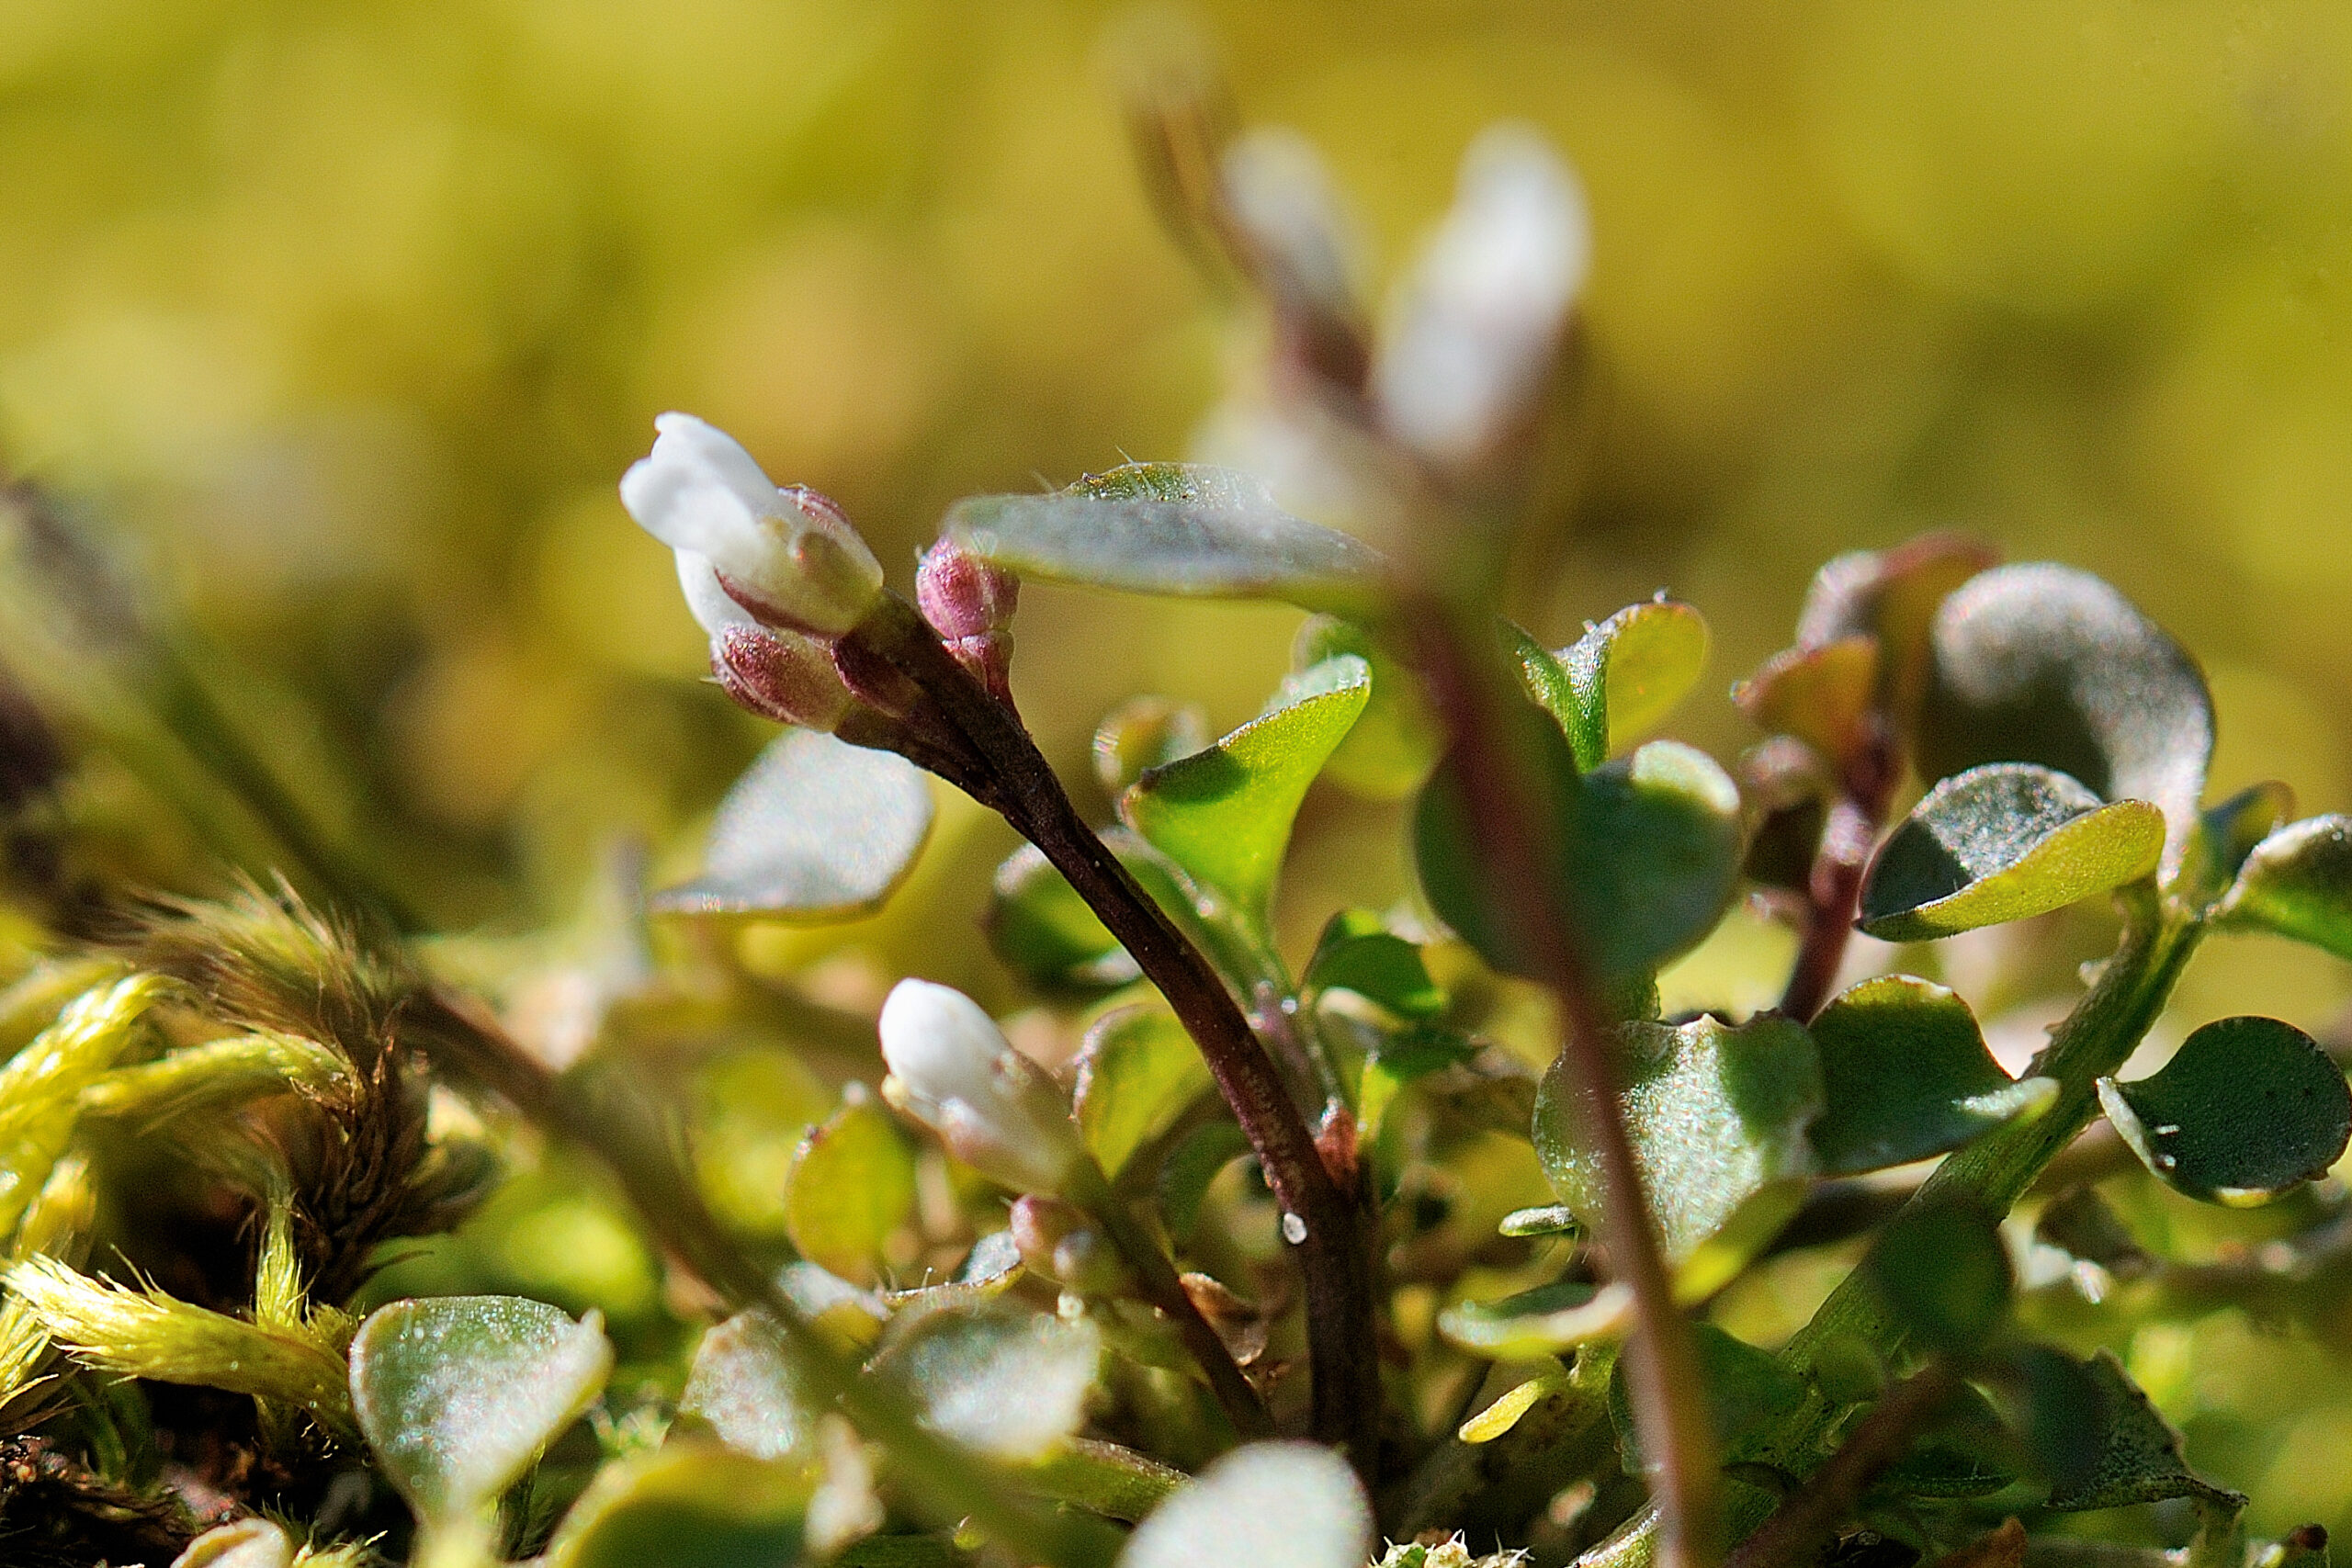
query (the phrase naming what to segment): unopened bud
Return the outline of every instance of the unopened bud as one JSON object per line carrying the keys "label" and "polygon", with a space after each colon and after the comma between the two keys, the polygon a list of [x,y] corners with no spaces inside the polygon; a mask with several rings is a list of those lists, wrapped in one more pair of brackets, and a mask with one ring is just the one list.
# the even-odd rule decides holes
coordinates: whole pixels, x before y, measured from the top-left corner
{"label": "unopened bud", "polygon": [[1057,1192],[1085,1155],[1061,1089],[1044,1070],[1016,1051],[978,1004],[951,987],[910,978],[900,982],[886,1000],[878,1023],[882,1052],[890,1071],[881,1089],[886,1101],[936,1132],[951,1153],[991,1179],[1024,1192]]}
{"label": "unopened bud", "polygon": [[629,468],[619,485],[624,504],[639,525],[675,549],[705,558],[732,600],[766,625],[831,637],[846,633],[863,618],[881,595],[881,567],[850,522],[829,498],[802,487],[778,488],[734,439],[692,415],[672,412],[659,416],[653,452]]}
{"label": "unopened bud", "polygon": [[918,568],[916,589],[918,607],[955,657],[1001,699],[1008,698],[1012,640],[1009,628],[1018,603],[1019,578],[952,541],[941,540],[923,554]]}
{"label": "unopened bud", "polygon": [[791,632],[752,626],[729,628],[712,639],[712,666],[717,681],[740,705],[775,721],[828,732],[835,729],[853,706],[853,698],[835,669],[829,650],[814,640]]}

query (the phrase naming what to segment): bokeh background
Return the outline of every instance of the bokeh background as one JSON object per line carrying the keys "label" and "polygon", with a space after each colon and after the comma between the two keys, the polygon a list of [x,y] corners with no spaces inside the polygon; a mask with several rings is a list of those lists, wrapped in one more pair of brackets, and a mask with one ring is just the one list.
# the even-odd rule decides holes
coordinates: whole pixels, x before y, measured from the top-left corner
{"label": "bokeh background", "polygon": [[[204,643],[206,680],[331,830],[447,931],[593,930],[616,845],[643,844],[659,875],[692,867],[698,823],[764,737],[696,681],[704,656],[661,548],[633,530],[613,490],[663,408],[690,408],[736,433],[778,478],[826,488],[859,520],[901,587],[945,502],[965,492],[1058,484],[1132,457],[1178,457],[1254,341],[1248,310],[1188,267],[1143,199],[1102,57],[1108,7],[1034,0],[11,0],[0,8],[0,464],[70,494]],[[2312,810],[2352,806],[2352,11],[2332,0],[1839,0],[1642,6],[1253,0],[1201,6],[1247,121],[1295,126],[1322,148],[1354,206],[1374,280],[1393,279],[1446,200],[1466,140],[1503,117],[1542,127],[1580,171],[1596,225],[1580,458],[1543,502],[1545,545],[1514,609],[1551,639],[1661,586],[1702,607],[1717,636],[1714,672],[1679,730],[1726,757],[1749,739],[1722,692],[1785,638],[1808,574],[1826,555],[1948,525],[2107,574],[2204,661],[2222,713],[2217,789],[2283,776]],[[2134,1369],[2257,1506],[2256,1528],[2343,1515],[2352,1459],[2352,1382],[2326,1345],[2222,1316],[2138,1352]],[[1283,667],[1295,615],[1029,592],[1015,680],[1033,725],[1075,780],[1099,715],[1144,689],[1201,701],[1219,724],[1248,716]],[[851,1004],[910,968],[1012,999],[967,924],[1008,838],[952,800],[919,882],[888,915],[841,932],[729,931],[750,962]],[[1385,904],[1403,890],[1394,812],[1317,797],[1284,897],[1295,942],[1340,897]],[[2242,941],[2199,961],[2180,1017],[2259,1010],[2323,1028],[2352,995],[2344,973],[2283,945]],[[201,885],[192,841],[144,830],[170,808],[97,770],[74,804],[149,880]],[[729,1094],[799,1110],[754,1061]],[[550,1258],[585,1244],[539,1226]]]}

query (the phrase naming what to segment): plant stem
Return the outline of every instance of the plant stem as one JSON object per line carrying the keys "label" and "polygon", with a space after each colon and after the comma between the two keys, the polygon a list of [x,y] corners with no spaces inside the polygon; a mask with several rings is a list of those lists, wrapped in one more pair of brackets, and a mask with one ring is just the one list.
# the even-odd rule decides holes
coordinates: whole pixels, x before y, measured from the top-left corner
{"label": "plant stem", "polygon": [[1243,1438],[1273,1437],[1276,1427],[1261,1398],[1247,1379],[1226,1343],[1200,1312],[1159,1244],[1136,1219],[1091,1159],[1080,1162],[1080,1173],[1068,1196],[1092,1217],[1134,1271],[1145,1297],[1169,1319],[1206,1377],[1221,1408]]}
{"label": "plant stem", "polygon": [[[1603,1193],[1598,1232],[1612,1276],[1633,1291],[1638,1326],[1625,1347],[1624,1362],[1643,1451],[1650,1466],[1666,1562],[1674,1568],[1707,1568],[1719,1554],[1718,1480],[1714,1441],[1690,1324],[1677,1303],[1620,1105],[1615,1057],[1615,1023],[1596,993],[1559,887],[1546,870],[1560,864],[1547,790],[1532,775],[1511,726],[1546,721],[1504,685],[1493,660],[1475,658],[1473,636],[1440,604],[1408,605],[1407,624],[1421,633],[1424,672],[1452,743],[1451,768],[1467,806],[1472,831],[1498,881],[1505,919],[1530,959],[1530,970],[1557,996],[1565,1015],[1565,1050],[1577,1090],[1568,1100],[1578,1141],[1600,1156]],[[1483,628],[1484,617],[1473,612],[1467,625]]]}
{"label": "plant stem", "polygon": [[1306,1227],[1295,1244],[1305,1281],[1315,1435],[1343,1449],[1368,1479],[1376,1468],[1381,1403],[1369,1229],[1356,1192],[1344,1190],[1327,1169],[1306,1122],[1226,983],[1088,826],[1016,716],[989,694],[951,655],[909,604],[888,594],[877,608],[839,645],[845,670],[876,659],[912,681],[989,773],[978,795],[1044,853],[1159,989],[1195,1042],[1284,1212]]}
{"label": "plant stem", "polygon": [[838,1404],[859,1430],[887,1450],[918,1507],[935,1524],[951,1528],[967,1518],[1011,1552],[1053,1568],[1104,1568],[1117,1549],[1115,1536],[1091,1520],[1041,1506],[1015,1477],[922,1424],[912,1396],[893,1380],[866,1373],[834,1350],[761,1267],[745,1254],[705,1205],[664,1126],[623,1084],[594,1100],[531,1058],[475,1006],[448,993],[432,992],[419,998],[408,1021],[437,1064],[499,1093],[531,1121],[601,1156],[635,1205],[686,1267],[736,1309],[756,1308],[774,1320],[800,1385],[816,1404]]}
{"label": "plant stem", "polygon": [[1790,1018],[1808,1022],[1830,998],[1857,917],[1865,876],[1893,789],[1901,771],[1892,729],[1882,709],[1870,715],[1869,733],[1844,765],[1839,796],[1832,805],[1808,878],[1804,931],[1799,953],[1779,1010]]}
{"label": "plant stem", "polygon": [[1810,1559],[1829,1540],[1868,1484],[1901,1456],[1919,1429],[1939,1413],[1961,1386],[1959,1378],[1948,1364],[1939,1359],[1889,1391],[1833,1455],[1731,1554],[1724,1568],[1783,1568]]}

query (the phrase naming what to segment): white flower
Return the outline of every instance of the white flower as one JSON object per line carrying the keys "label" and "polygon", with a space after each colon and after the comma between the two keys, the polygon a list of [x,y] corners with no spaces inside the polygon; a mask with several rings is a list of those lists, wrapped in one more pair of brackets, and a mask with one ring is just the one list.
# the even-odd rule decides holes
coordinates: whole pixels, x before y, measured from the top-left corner
{"label": "white flower", "polygon": [[1561,331],[1590,268],[1589,217],[1578,182],[1539,135],[1525,128],[1503,126],[1483,133],[1465,152],[1453,209],[1437,229],[1404,286],[1374,376],[1374,394],[1388,427],[1423,454],[1446,463],[1475,460],[1524,416],[1548,374]]}
{"label": "white flower", "polygon": [[878,1021],[882,1051],[890,1072],[882,1088],[885,1100],[938,1133],[950,1150],[982,1173],[1023,1191],[1053,1192],[1060,1188],[1083,1153],[1060,1090],[1045,1072],[1014,1049],[988,1014],[967,997],[951,987],[916,979],[902,980],[887,998]]}
{"label": "white flower", "polygon": [[670,412],[655,420],[658,436],[650,455],[632,465],[620,482],[621,500],[639,525],[680,553],[679,572],[698,618],[713,632],[729,613],[707,592],[702,566],[685,558],[696,556],[725,586],[721,592],[764,622],[825,636],[839,636],[856,625],[879,596],[884,574],[860,536],[830,500],[804,488],[779,489],[734,439],[694,416]]}

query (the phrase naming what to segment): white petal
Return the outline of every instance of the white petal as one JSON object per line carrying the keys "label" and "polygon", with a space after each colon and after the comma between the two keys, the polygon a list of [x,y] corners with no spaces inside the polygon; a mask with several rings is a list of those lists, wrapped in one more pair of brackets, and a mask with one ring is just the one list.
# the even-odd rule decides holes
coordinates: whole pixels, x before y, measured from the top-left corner
{"label": "white petal", "polygon": [[729,626],[757,626],[757,620],[725,591],[709,558],[693,550],[679,549],[674,552],[677,573],[684,599],[698,623],[714,637]]}
{"label": "white petal", "polygon": [[995,1063],[1012,1045],[979,1005],[952,987],[911,978],[900,981],[887,998],[878,1021],[882,1052],[891,1071],[913,1095],[938,1107],[958,1100],[976,1109],[993,1105],[1003,1097]]}
{"label": "white petal", "polygon": [[745,448],[723,431],[695,415],[671,411],[656,417],[657,438],[652,456],[658,462],[667,454],[679,462],[706,471],[737,495],[756,514],[777,511],[777,488]]}

